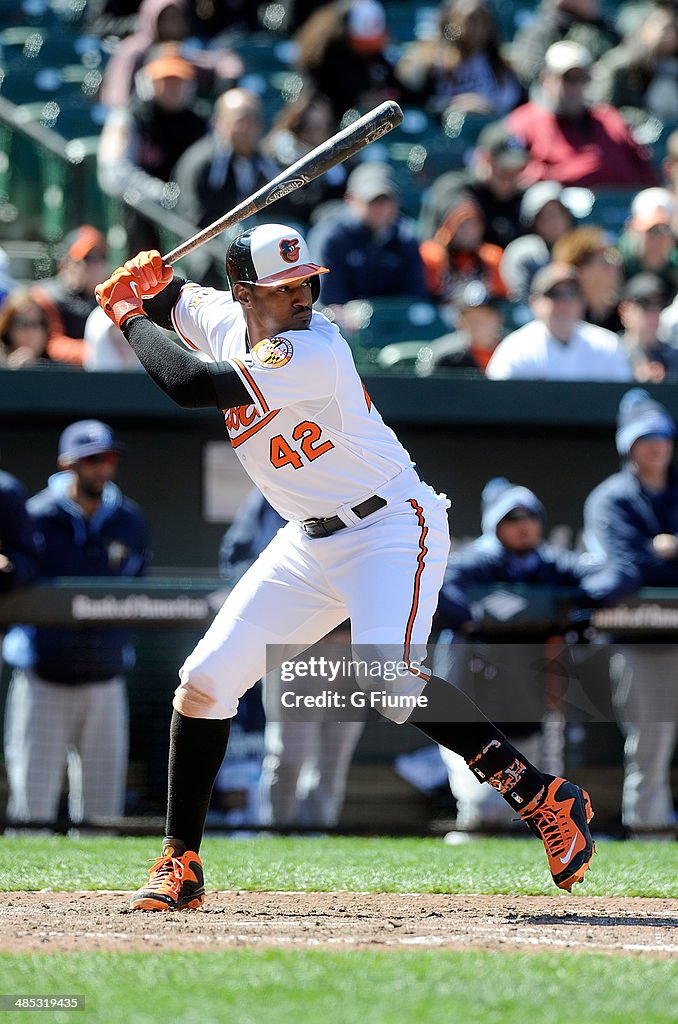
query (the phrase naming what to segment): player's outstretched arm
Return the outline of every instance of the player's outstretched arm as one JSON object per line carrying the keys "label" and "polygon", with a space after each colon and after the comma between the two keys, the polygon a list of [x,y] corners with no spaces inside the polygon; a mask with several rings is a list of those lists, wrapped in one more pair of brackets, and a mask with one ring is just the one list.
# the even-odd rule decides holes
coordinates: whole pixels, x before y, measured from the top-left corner
{"label": "player's outstretched arm", "polygon": [[123,267],[116,269],[109,279],[96,287],[95,292],[98,302],[113,322],[120,328],[148,374],[161,389],[180,406],[188,408],[213,408],[222,409],[251,403],[252,398],[230,363],[205,363],[173,342],[147,316],[143,304],[141,287],[134,272]]}

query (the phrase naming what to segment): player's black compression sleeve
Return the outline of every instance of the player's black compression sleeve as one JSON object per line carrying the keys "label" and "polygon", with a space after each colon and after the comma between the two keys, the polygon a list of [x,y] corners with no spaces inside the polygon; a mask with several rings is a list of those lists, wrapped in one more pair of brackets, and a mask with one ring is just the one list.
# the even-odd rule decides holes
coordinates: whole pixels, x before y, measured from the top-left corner
{"label": "player's black compression sleeve", "polygon": [[171,317],[171,313],[178,298],[181,288],[187,283],[183,278],[174,277],[165,289],[150,299],[144,299],[144,309],[147,314],[155,323],[164,328],[170,330],[174,329]]}
{"label": "player's black compression sleeve", "polygon": [[227,362],[205,363],[172,341],[146,316],[134,316],[123,327],[124,335],[149,375],[160,388],[179,405],[186,408],[212,408],[223,409],[252,403],[252,398],[234,368]]}

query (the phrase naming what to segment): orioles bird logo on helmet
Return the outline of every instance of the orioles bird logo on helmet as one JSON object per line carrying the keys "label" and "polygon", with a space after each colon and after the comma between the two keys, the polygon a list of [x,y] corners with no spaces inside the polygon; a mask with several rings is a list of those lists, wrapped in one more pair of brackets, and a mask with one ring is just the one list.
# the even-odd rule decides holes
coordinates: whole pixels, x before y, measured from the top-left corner
{"label": "orioles bird logo on helmet", "polygon": [[288,263],[294,263],[298,261],[300,254],[300,244],[298,238],[284,238],[280,240],[279,247],[280,254],[283,260]]}

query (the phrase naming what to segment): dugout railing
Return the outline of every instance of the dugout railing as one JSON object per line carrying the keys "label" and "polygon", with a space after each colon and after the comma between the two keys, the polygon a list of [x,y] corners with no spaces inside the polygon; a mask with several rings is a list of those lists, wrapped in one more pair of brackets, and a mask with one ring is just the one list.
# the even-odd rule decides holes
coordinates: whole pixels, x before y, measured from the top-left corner
{"label": "dugout railing", "polygon": [[[37,239],[45,245],[47,255],[35,263],[27,277],[45,277],[52,269],[51,251],[71,228],[83,223],[90,223],[107,233],[110,265],[120,264],[130,256],[124,224],[123,208],[127,206],[156,226],[163,250],[168,251],[197,232],[198,228],[171,208],[142,197],[130,188],[119,196],[106,195],[98,185],[96,161],[100,138],[98,133],[69,139],[60,133],[57,120],[52,128],[48,102],[17,104],[0,94],[0,237],[13,256],[16,241],[24,242]],[[222,273],[226,241],[225,236],[202,245],[202,267],[211,266],[218,273]]]}
{"label": "dugout railing", "polygon": [[[535,684],[543,694],[543,756],[551,761],[544,770],[572,770],[584,777],[596,796],[598,825],[611,834],[624,834],[618,820],[621,783],[621,737],[615,724],[606,678],[610,648],[600,641],[612,630],[617,640],[654,643],[674,642],[678,623],[678,589],[642,590],[613,608],[581,610],[569,591],[520,585],[500,585],[471,591],[482,637],[481,670],[502,671],[511,647],[528,643]],[[170,705],[178,665],[214,617],[230,588],[217,576],[185,574],[132,580],[63,578],[26,588],[0,599],[0,631],[17,622],[74,628],[127,626],[135,631],[138,662],[127,678],[130,698],[130,799],[126,818],[82,825],[128,835],[162,831],[162,807]],[[357,833],[436,834],[454,825],[450,812],[395,780],[391,765],[397,753],[411,751],[422,745],[421,735],[412,727],[396,728],[371,711],[352,768],[344,814],[337,832]],[[5,665],[0,688],[0,709],[4,704],[10,671]],[[208,824],[208,830],[231,831],[230,826]],[[54,828],[66,832],[71,826],[64,818]]]}

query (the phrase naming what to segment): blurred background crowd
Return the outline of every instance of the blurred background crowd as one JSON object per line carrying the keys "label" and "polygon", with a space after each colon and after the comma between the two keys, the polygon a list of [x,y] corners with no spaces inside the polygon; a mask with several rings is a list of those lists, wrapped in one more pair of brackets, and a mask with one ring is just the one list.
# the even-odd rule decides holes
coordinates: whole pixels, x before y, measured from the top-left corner
{"label": "blurred background crowd", "polygon": [[[437,5],[359,0],[249,4],[178,0],[29,0],[4,5],[0,42],[0,119],[5,160],[0,170],[0,289],[0,361],[9,368],[62,364],[100,370],[135,366],[133,357],[93,306],[92,287],[110,266],[144,247],[169,248],[193,229],[207,225],[331,134],[384,99],[396,99],[406,116],[398,131],[275,205],[274,217],[307,232],[314,257],[333,266],[323,284],[321,303],[342,326],[361,361],[423,374],[460,368],[499,377],[660,381],[675,377],[678,340],[678,5],[667,0],[608,3],[604,0],[447,0]],[[185,260],[183,273],[210,285],[223,285],[224,237]],[[539,351],[546,331],[562,342],[559,360]],[[548,290],[536,272],[556,262]]]}
{"label": "blurred background crowd", "polygon": [[[575,587],[584,604],[610,604],[635,588],[678,584],[678,491],[671,462],[675,429],[670,413],[642,388],[678,381],[678,3],[665,0],[451,0],[427,4],[405,0],[280,0],[0,0],[0,380],[5,370],[114,371],[141,369],[123,337],[95,305],[92,288],[117,264],[144,247],[166,251],[227,211],[313,148],[385,98],[401,103],[405,120],[395,132],[278,203],[267,217],[303,231],[315,259],[332,269],[322,280],[319,307],[339,323],[361,369],[418,377],[476,376],[496,380],[617,382],[629,386],[618,412],[617,452],[623,467],[582,510],[588,554],[566,559],[544,544],[545,496],[497,479],[482,494],[482,535],[468,553],[454,553],[439,615],[438,630],[470,649],[448,659],[447,676],[483,675],[481,617],[464,592],[468,586],[520,583]],[[260,789],[261,748],[241,735],[241,785],[222,784],[224,821],[333,826],[340,817],[347,771],[361,730],[336,735],[269,729]],[[672,829],[674,818],[669,776],[678,722],[671,650],[650,661],[629,644],[609,668],[617,719],[624,738],[623,824],[629,829]],[[460,828],[495,822],[495,809],[481,806],[466,774],[433,750],[399,765],[402,776],[426,791],[452,784]],[[244,556],[238,529],[271,531],[266,509],[249,507],[222,550],[220,571],[232,581],[262,538],[253,530]],[[225,234],[179,263],[182,276],[225,288],[223,254],[231,234]],[[47,567],[42,551],[35,570],[14,574],[0,563],[7,587],[68,572]],[[607,561],[632,568],[623,590],[589,575]],[[242,708],[254,734],[263,736],[264,708],[257,702]],[[639,679],[655,681],[659,695],[633,704]],[[57,793],[48,809],[24,806],[23,821],[56,814]],[[517,723],[519,742],[542,734],[533,723]],[[308,775],[311,798],[302,812],[296,789]],[[29,664],[15,660],[14,700]],[[99,506],[90,504],[66,513],[90,521]],[[118,452],[110,439],[81,460]],[[123,782],[108,813],[120,813]],[[122,711],[118,771],[127,728]],[[78,475],[80,458],[64,463],[58,465]],[[21,489],[4,481],[15,502]]]}

